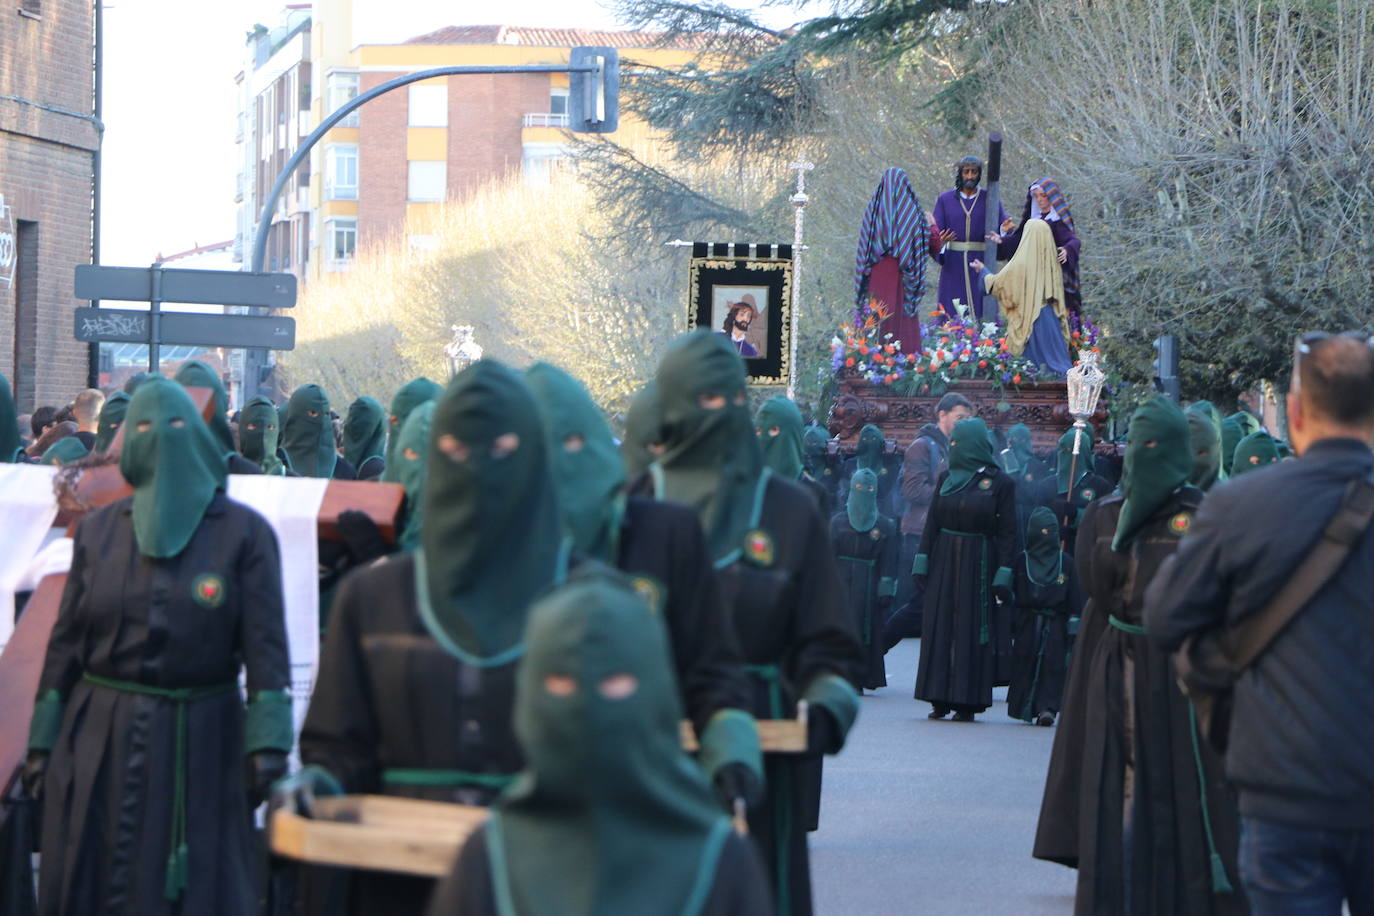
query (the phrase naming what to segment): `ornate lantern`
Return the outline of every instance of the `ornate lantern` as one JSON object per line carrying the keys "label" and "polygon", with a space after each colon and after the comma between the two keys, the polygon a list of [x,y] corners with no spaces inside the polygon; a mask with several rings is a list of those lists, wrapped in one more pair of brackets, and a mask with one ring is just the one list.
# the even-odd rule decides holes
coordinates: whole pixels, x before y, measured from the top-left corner
{"label": "ornate lantern", "polygon": [[448,360],[451,376],[456,375],[483,357],[483,349],[474,339],[475,330],[473,326],[452,325],[453,338],[444,348],[445,355]]}

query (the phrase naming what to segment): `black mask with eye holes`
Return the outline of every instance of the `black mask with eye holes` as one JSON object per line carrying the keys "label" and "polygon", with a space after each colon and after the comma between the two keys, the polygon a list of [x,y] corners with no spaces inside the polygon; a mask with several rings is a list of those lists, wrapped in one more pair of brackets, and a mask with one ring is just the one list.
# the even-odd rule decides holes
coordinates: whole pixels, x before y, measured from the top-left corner
{"label": "black mask with eye holes", "polygon": [[545,433],[535,401],[521,376],[495,361],[484,358],[456,376],[435,403],[431,425],[423,506],[423,520],[416,569],[422,616],[434,637],[458,656],[489,663],[496,657],[517,658],[530,602],[554,581],[562,539],[561,528]]}

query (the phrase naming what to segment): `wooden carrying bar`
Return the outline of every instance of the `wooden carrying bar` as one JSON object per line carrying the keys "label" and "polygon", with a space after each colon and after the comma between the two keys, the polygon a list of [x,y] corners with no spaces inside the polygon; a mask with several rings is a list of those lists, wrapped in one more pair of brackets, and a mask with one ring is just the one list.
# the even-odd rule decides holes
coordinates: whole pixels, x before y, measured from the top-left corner
{"label": "wooden carrying bar", "polygon": [[[797,719],[756,720],[761,749],[766,753],[805,753],[808,743],[807,702],[803,700],[797,703]],[[680,723],[681,744],[688,753],[696,753],[700,750],[694,727],[688,719]]]}

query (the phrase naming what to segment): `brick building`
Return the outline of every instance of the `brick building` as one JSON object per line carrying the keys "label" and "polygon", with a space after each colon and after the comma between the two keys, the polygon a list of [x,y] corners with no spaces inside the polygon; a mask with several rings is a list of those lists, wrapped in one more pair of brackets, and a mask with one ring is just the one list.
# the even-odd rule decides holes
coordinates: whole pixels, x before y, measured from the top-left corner
{"label": "brick building", "polygon": [[10,379],[19,412],[28,412],[37,404],[63,404],[86,385],[90,366],[88,347],[73,338],[73,309],[80,304],[74,295],[74,267],[93,261],[93,186],[102,128],[94,115],[94,9],[89,0],[16,0],[0,12],[0,371]]}

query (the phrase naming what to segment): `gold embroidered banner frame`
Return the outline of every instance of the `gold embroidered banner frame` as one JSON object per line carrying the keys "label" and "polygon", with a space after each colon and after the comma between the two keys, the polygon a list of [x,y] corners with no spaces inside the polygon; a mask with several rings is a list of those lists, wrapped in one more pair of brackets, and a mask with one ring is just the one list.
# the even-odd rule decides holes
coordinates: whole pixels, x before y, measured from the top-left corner
{"label": "gold embroidered banner frame", "polygon": [[727,337],[743,359],[751,382],[760,385],[786,385],[790,360],[792,268],[791,246],[715,244],[696,243],[689,268],[690,274],[687,325],[689,330],[704,326]]}

